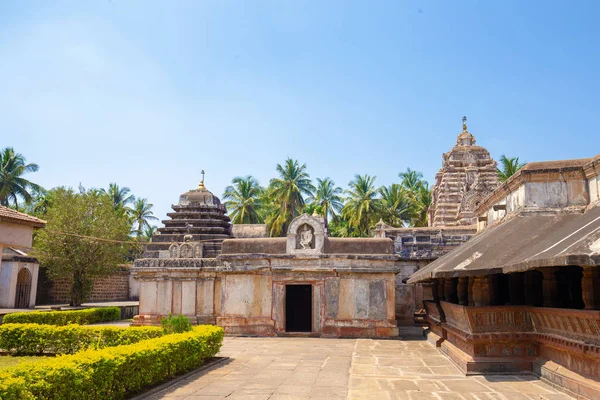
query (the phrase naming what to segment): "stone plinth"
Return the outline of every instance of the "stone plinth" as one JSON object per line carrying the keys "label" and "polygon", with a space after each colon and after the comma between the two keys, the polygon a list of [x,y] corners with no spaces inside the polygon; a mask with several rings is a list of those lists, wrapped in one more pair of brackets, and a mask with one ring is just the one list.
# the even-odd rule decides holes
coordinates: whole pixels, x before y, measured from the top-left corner
{"label": "stone plinth", "polygon": [[433,334],[431,338],[456,364],[466,374],[533,372],[577,395],[591,399],[600,398],[600,324],[600,311],[563,309],[521,306],[467,307],[442,301],[438,304],[433,302],[426,302],[427,318]]}

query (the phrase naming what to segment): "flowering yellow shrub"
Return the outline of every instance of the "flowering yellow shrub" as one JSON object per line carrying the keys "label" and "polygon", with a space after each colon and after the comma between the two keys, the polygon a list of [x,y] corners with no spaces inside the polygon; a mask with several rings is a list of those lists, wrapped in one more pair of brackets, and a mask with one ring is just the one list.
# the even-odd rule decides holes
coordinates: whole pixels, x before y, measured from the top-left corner
{"label": "flowering yellow shrub", "polygon": [[16,355],[57,354],[72,354],[90,348],[96,349],[134,343],[148,339],[163,336],[164,332],[160,327],[131,327],[91,326],[72,325],[63,326],[28,324],[1,324],[0,329],[0,350]]}
{"label": "flowering yellow shrub", "polygon": [[117,307],[103,307],[101,308],[93,308],[78,310],[54,311],[37,311],[27,312],[9,313],[2,318],[2,323],[31,323],[53,325],[59,325],[78,324],[82,325],[120,320],[120,309]]}
{"label": "flowering yellow shrub", "polygon": [[212,326],[197,326],[190,332],[167,335],[158,338],[145,340],[134,344],[106,348],[98,350],[87,350],[71,355],[65,355],[34,363],[26,363],[0,371],[0,400],[33,399],[123,399],[141,391],[145,387],[152,386],[199,367],[208,359],[216,355],[221,347],[223,336],[223,328]]}

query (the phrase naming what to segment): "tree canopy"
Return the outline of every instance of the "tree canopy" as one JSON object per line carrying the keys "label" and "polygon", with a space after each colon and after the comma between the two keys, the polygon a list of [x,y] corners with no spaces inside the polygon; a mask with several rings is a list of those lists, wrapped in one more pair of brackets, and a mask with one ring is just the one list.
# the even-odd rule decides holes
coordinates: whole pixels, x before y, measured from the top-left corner
{"label": "tree canopy", "polygon": [[500,159],[500,164],[501,168],[497,168],[498,177],[501,182],[505,181],[513,175],[526,164],[520,162],[518,157],[508,158],[503,154]]}
{"label": "tree canopy", "polygon": [[39,165],[32,163],[27,163],[25,158],[21,153],[16,153],[12,147],[8,147],[0,150],[0,205],[18,207],[19,200],[23,200],[26,204],[32,202],[32,191],[37,192],[43,191],[43,188],[23,177],[24,174],[38,171]]}
{"label": "tree canopy", "polygon": [[46,269],[51,279],[68,279],[71,284],[70,296],[72,305],[77,306],[84,302],[91,290],[93,277],[111,273],[124,261],[130,249],[123,241],[128,241],[131,226],[128,217],[114,208],[113,200],[108,194],[95,190],[90,190],[77,192],[72,189],[62,187],[53,190],[51,203],[44,216],[47,221],[46,229],[39,230],[34,241],[34,254]]}

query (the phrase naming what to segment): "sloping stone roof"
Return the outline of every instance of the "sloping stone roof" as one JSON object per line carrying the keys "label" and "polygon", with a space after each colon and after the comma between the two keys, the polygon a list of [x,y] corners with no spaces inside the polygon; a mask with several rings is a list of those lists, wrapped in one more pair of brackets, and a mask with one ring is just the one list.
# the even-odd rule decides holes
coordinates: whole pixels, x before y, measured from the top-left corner
{"label": "sloping stone roof", "polygon": [[535,268],[572,265],[600,266],[600,204],[582,213],[573,213],[518,215],[504,222],[485,229],[466,243],[413,274],[407,282],[414,283],[435,278],[450,278],[464,276],[480,276],[499,273],[520,272]]}
{"label": "sloping stone roof", "polygon": [[41,228],[45,227],[46,221],[40,219],[24,213],[22,213],[4,206],[0,206],[0,221],[4,221],[17,224],[21,224],[28,225],[36,227]]}

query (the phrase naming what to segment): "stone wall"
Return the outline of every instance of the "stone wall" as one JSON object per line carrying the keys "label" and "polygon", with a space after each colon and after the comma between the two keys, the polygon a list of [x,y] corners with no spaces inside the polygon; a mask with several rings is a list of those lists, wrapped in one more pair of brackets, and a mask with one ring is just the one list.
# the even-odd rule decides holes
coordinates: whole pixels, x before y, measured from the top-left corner
{"label": "stone wall", "polygon": [[269,237],[268,229],[266,224],[232,224],[232,233],[235,238],[264,238]]}
{"label": "stone wall", "polygon": [[[86,302],[100,302],[117,301],[136,300],[130,296],[130,272],[129,268],[122,268],[117,272],[105,277],[96,278],[94,281],[92,292]],[[63,280],[51,282],[44,280],[48,284],[47,295],[40,299],[40,302],[52,304],[60,304],[69,303],[70,299],[69,294],[71,285],[68,280]]]}

